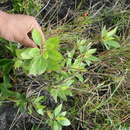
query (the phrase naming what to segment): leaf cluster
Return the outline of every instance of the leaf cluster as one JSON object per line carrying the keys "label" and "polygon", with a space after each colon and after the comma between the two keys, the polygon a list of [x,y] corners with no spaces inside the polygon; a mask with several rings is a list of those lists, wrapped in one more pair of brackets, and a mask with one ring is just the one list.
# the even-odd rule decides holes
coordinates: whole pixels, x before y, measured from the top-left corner
{"label": "leaf cluster", "polygon": [[36,29],[32,34],[33,40],[35,41],[36,45],[38,45],[41,47],[39,48],[35,48],[17,49],[16,52],[15,65],[15,68],[19,68],[21,67],[27,74],[32,75],[39,75],[45,72],[46,71],[55,71],[60,69],[62,65],[61,63],[63,59],[63,58],[60,52],[58,51],[59,43],[60,42],[58,37],[54,37],[47,40],[44,46],[42,42],[42,37],[38,31]]}
{"label": "leaf cluster", "polygon": [[111,48],[119,48],[120,46],[119,42],[117,41],[118,37],[116,35],[117,27],[116,27],[112,30],[110,31],[106,30],[106,29],[105,25],[101,32],[101,41],[102,41],[106,48],[107,49],[109,50]]}
{"label": "leaf cluster", "polygon": [[47,121],[50,126],[51,126],[53,130],[62,130],[62,126],[69,126],[71,124],[69,120],[65,117],[66,115],[66,111],[62,112],[61,113],[62,108],[62,104],[61,104],[55,108],[53,112],[49,111],[47,113],[49,117],[49,120]]}
{"label": "leaf cluster", "polygon": [[12,12],[18,13],[22,13],[32,15],[36,15],[39,11],[42,5],[40,0],[39,1],[35,0],[25,0],[27,1],[21,0],[12,0],[12,4],[13,8],[11,11]]}
{"label": "leaf cluster", "polygon": [[74,81],[73,80],[69,80],[64,83],[53,87],[50,91],[51,96],[54,98],[55,102],[57,102],[57,98],[64,100],[62,101],[67,101],[67,96],[72,96],[71,86]]}

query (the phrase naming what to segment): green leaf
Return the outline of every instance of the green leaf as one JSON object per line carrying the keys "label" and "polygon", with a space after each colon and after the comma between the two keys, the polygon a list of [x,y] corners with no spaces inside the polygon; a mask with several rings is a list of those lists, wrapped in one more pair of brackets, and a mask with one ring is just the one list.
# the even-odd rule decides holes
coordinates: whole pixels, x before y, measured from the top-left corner
{"label": "green leaf", "polygon": [[60,113],[62,108],[62,104],[59,105],[59,106],[55,108],[54,113],[55,117],[57,117]]}
{"label": "green leaf", "polygon": [[18,59],[16,59],[15,62],[14,67],[17,68],[22,67],[23,63],[23,61]]}
{"label": "green leaf", "polygon": [[47,67],[47,63],[46,59],[43,58],[43,56],[36,56],[38,57],[34,57],[31,62],[29,72],[29,74],[38,75],[39,75],[45,72]]}
{"label": "green leaf", "polygon": [[37,113],[41,115],[44,115],[43,109],[37,109]]}
{"label": "green leaf", "polygon": [[28,74],[29,72],[30,67],[32,59],[28,59],[30,60],[26,60],[24,61],[22,66],[21,67],[23,68],[24,72]]}
{"label": "green leaf", "polygon": [[59,98],[65,101],[67,101],[67,96],[66,98],[65,92],[61,91],[59,91],[58,96]]}
{"label": "green leaf", "polygon": [[53,124],[53,130],[62,130],[62,128],[60,124],[56,121],[54,121]]}
{"label": "green leaf", "polygon": [[12,62],[12,60],[10,59],[2,58],[4,59],[0,59],[0,66],[3,66]]}
{"label": "green leaf", "polygon": [[48,67],[47,65],[47,70],[49,70],[53,71],[60,70],[60,69],[62,65],[62,61],[63,57],[62,56],[58,51],[54,50],[50,51],[50,50],[47,51],[48,55],[47,61]]}
{"label": "green leaf", "polygon": [[73,49],[73,50],[69,52],[70,51],[67,52],[68,58],[66,61],[66,66],[69,67],[72,65],[72,61],[75,51],[75,49]]}
{"label": "green leaf", "polygon": [[55,101],[56,103],[57,101],[58,96],[59,98],[65,101],[67,101],[67,96],[72,96],[72,94],[71,90],[69,86],[65,86],[65,84],[62,84],[58,86],[54,86],[57,88],[52,88],[50,92],[51,96],[53,96],[53,97]]}
{"label": "green leaf", "polygon": [[56,118],[59,123],[63,126],[69,126],[71,124],[69,120],[65,117],[61,116],[62,117],[58,117]]}
{"label": "green leaf", "polygon": [[57,104],[57,101],[58,91],[55,89],[51,89],[50,93],[51,95],[54,99]]}
{"label": "green leaf", "polygon": [[71,86],[74,82],[74,80],[70,80],[72,79],[68,80],[62,85]]}
{"label": "green leaf", "polygon": [[107,33],[107,37],[111,37],[115,35],[117,30],[117,27],[115,27],[115,28]]}
{"label": "green leaf", "polygon": [[71,65],[72,69],[83,70],[85,65],[82,61],[82,59],[78,59],[78,57],[74,62],[72,66]]}
{"label": "green leaf", "polygon": [[34,103],[38,103],[42,100],[43,101],[45,97],[44,96],[40,96],[36,98],[35,97]]}
{"label": "green leaf", "polygon": [[59,61],[60,63],[63,58],[61,54],[62,53],[57,52],[59,51],[51,50],[52,51],[48,50],[48,57],[54,61],[59,63]]}
{"label": "green leaf", "polygon": [[67,51],[68,58],[73,58],[73,57],[75,53],[75,49],[74,49],[70,51]]}
{"label": "green leaf", "polygon": [[91,61],[99,61],[99,58],[98,58],[94,56],[89,56],[91,57],[86,58],[86,60]]}
{"label": "green leaf", "polygon": [[104,36],[105,38],[108,32],[106,29],[106,26],[104,26],[101,33],[103,39]]}
{"label": "green leaf", "polygon": [[118,48],[120,47],[120,44],[117,42],[113,40],[108,40],[110,41],[105,41],[105,45],[106,43],[109,47]]}
{"label": "green leaf", "polygon": [[79,80],[81,82],[85,81],[84,80],[83,75],[79,73],[77,73],[76,76]]}
{"label": "green leaf", "polygon": [[41,105],[41,101],[45,100],[44,99],[44,96],[40,96],[38,97],[33,101],[34,105],[35,108],[37,112],[41,115],[45,114],[44,113],[43,108],[44,110],[45,106]]}
{"label": "green leaf", "polygon": [[41,34],[38,30],[34,29],[32,31],[32,37],[33,41],[37,44],[35,45],[39,45],[39,47],[42,43],[43,39]]}
{"label": "green leaf", "polygon": [[21,53],[25,51],[23,50],[27,50],[25,49],[16,49],[16,56],[19,58],[21,58]]}
{"label": "green leaf", "polygon": [[96,49],[90,49],[85,53],[90,55],[95,53],[96,51]]}
{"label": "green leaf", "polygon": [[41,55],[40,54],[40,50],[37,48],[28,48],[24,49],[17,49],[16,52],[17,57],[24,60],[27,59],[31,59],[35,56]]}
{"label": "green leaf", "polygon": [[21,58],[24,59],[31,59],[35,56],[41,55],[40,54],[40,50],[37,48],[27,48],[26,50],[21,53]]}
{"label": "green leaf", "polygon": [[49,38],[46,42],[47,51],[48,50],[57,50],[59,46],[60,41],[58,37],[52,37],[54,38]]}
{"label": "green leaf", "polygon": [[84,61],[86,62],[89,67],[92,63],[91,61],[87,59],[87,60]]}
{"label": "green leaf", "polygon": [[104,42],[104,45],[108,51],[110,48],[110,47]]}
{"label": "green leaf", "polygon": [[70,58],[69,57],[66,61],[66,66],[69,68],[72,64],[72,59]]}
{"label": "green leaf", "polygon": [[47,114],[48,116],[51,120],[50,119],[51,122],[50,123],[52,124],[52,119],[54,118],[53,112],[52,114],[51,111],[47,111]]}
{"label": "green leaf", "polygon": [[44,58],[47,59],[48,59],[48,52],[46,50],[43,55]]}
{"label": "green leaf", "polygon": [[48,67],[47,65],[47,70],[52,71],[56,71],[61,69],[62,65],[62,64],[56,62],[55,60],[48,58],[47,61]]}
{"label": "green leaf", "polygon": [[62,113],[61,111],[60,116],[65,116],[67,112],[65,111],[63,112]]}

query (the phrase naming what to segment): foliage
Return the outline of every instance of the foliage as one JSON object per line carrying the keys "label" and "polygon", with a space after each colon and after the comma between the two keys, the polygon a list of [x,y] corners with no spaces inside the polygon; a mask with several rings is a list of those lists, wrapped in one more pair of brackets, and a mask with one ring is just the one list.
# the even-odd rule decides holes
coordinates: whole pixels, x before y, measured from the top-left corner
{"label": "foliage", "polygon": [[[120,8],[119,3],[124,1],[117,1],[115,6],[106,8],[102,8],[103,6],[98,10],[94,8],[100,7],[98,3],[86,10],[85,4],[86,6],[85,0],[82,0],[83,5],[87,14],[83,15],[83,11],[79,11],[75,13],[74,20],[71,22],[62,24],[55,26],[46,28],[46,37],[54,36],[48,39],[44,45],[42,37],[37,30],[32,30],[32,38],[35,42],[38,48],[17,49],[17,44],[10,44],[6,41],[0,38],[0,49],[1,47],[0,56],[0,104],[10,102],[17,106],[21,111],[28,116],[25,118],[30,119],[32,130],[49,129],[57,130],[66,129],[95,129],[108,130],[115,129],[126,130],[130,128],[129,118],[130,98],[129,93],[130,57],[129,53],[130,47],[129,24],[129,11],[125,8]],[[20,8],[18,2],[23,3],[23,1],[19,1],[13,4],[18,6],[18,7],[14,7],[14,12],[19,12],[29,14],[33,13],[31,9],[33,7],[25,8],[22,3]],[[28,129],[28,122],[27,124],[23,121],[25,125],[23,129]],[[17,126],[22,129],[17,122],[12,125]],[[20,116],[14,118],[20,122]],[[15,65],[16,70],[12,69]],[[62,113],[61,109],[66,110]],[[21,8],[21,12],[17,10]],[[58,37],[54,37],[56,33]],[[26,74],[22,72],[26,72]]]}
{"label": "foliage", "polygon": [[116,27],[112,30],[111,31],[107,31],[105,25],[103,29],[102,28],[101,36],[101,40],[105,46],[107,50],[108,49],[109,50],[111,48],[119,48],[120,46],[120,44],[118,43],[116,39],[117,39],[117,36],[115,35],[117,30],[117,27]]}
{"label": "foliage", "polygon": [[62,105],[61,103],[59,106],[57,106],[53,112],[49,111],[47,113],[50,119],[47,121],[48,123],[52,128],[52,130],[62,130],[62,126],[69,126],[70,125],[70,121],[65,117],[66,115],[66,111],[62,112],[61,113]]}
{"label": "foliage", "polygon": [[43,40],[41,35],[40,32],[35,29],[33,29],[32,32],[32,37],[35,42],[35,44],[40,46]]}
{"label": "foliage", "polygon": [[39,75],[45,72],[46,71],[55,71],[60,69],[62,64],[61,62],[63,58],[60,52],[58,52],[59,40],[59,38],[58,37],[54,37],[47,40],[45,45],[41,42],[43,41],[41,35],[40,37],[40,33],[38,31],[34,30],[32,33],[33,40],[34,40],[37,45],[40,45],[40,50],[39,48],[35,48],[19,49],[16,50],[16,56],[17,56],[15,60],[15,68],[17,68],[22,67],[24,71],[28,74],[37,75]]}
{"label": "foliage", "polygon": [[26,106],[27,101],[25,95],[23,94],[18,93],[20,92],[15,92],[9,89],[13,88],[12,87],[12,85],[10,83],[9,73],[10,73],[13,67],[13,61],[12,59],[2,58],[4,59],[0,59],[0,68],[1,72],[0,70],[3,80],[2,84],[1,82],[0,85],[0,101],[6,100],[10,99],[11,101],[15,102],[18,107],[19,107],[22,112]]}
{"label": "foliage", "polygon": [[72,96],[71,87],[71,86],[73,82],[73,80],[68,80],[70,81],[67,81],[64,83],[53,87],[50,91],[50,93],[53,97],[55,101],[56,102],[57,102],[57,98],[59,98],[65,101],[67,101],[67,96]]}
{"label": "foliage", "polygon": [[37,14],[38,13],[40,9],[42,4],[41,5],[41,0],[36,1],[38,0],[12,0],[13,8],[11,11],[11,12],[18,13],[22,13],[30,15],[34,15],[33,16]]}
{"label": "foliage", "polygon": [[[95,56],[93,56],[95,52],[96,54],[96,48],[90,49],[92,45],[90,42],[87,46],[86,43],[88,41],[84,40],[79,41],[81,40],[77,41],[78,50],[80,51],[80,55],[76,58],[78,59],[82,58],[83,61],[87,63],[86,64],[89,66],[94,62],[99,61],[99,59]],[[75,62],[74,63],[75,65]]]}
{"label": "foliage", "polygon": [[32,109],[33,111],[33,107],[34,107],[37,113],[41,115],[45,115],[44,114],[45,109],[44,111],[45,107],[46,106],[42,105],[42,103],[45,99],[44,96],[41,96],[37,97],[35,99],[35,97],[31,99],[30,106],[29,104],[28,110],[31,115],[33,113]]}

